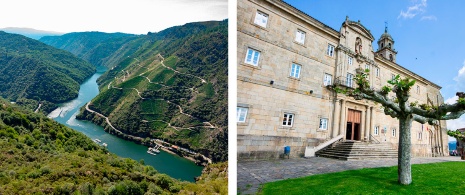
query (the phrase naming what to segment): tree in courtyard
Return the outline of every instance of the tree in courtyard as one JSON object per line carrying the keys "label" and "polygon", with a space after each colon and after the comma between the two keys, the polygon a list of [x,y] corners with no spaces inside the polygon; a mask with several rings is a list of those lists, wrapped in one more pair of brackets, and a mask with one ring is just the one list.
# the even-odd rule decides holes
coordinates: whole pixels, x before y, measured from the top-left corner
{"label": "tree in courtyard", "polygon": [[[379,90],[372,89],[367,78],[369,70],[364,70],[359,68],[354,79],[357,86],[354,88],[345,88],[335,87],[334,90],[339,93],[342,93],[357,100],[365,99],[380,103],[384,110],[385,114],[398,119],[400,131],[398,151],[398,182],[404,185],[408,185],[412,182],[411,171],[411,127],[413,120],[423,124],[428,123],[432,125],[438,122],[438,120],[445,120],[456,119],[465,113],[465,96],[461,93],[456,93],[459,97],[458,101],[451,105],[447,104],[443,104],[439,106],[430,106],[426,104],[418,105],[418,102],[409,102],[410,95],[409,92],[416,81],[408,78],[402,78],[398,75],[393,79],[388,81],[389,85],[384,86]],[[395,93],[395,97],[387,97],[391,91]]]}
{"label": "tree in courtyard", "polygon": [[[449,136],[456,138],[459,142],[459,139],[463,144],[465,141],[465,132],[462,132],[457,129],[457,130],[453,131],[455,130],[448,130],[447,133]],[[462,145],[462,149],[457,152],[460,152],[460,157],[461,155],[462,159],[465,159],[464,154],[465,156],[464,150]]]}

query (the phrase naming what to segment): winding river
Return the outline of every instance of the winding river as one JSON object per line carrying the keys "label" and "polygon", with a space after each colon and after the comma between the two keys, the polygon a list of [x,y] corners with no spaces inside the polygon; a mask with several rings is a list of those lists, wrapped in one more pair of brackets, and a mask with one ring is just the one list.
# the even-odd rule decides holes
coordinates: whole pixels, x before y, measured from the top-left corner
{"label": "winding river", "polygon": [[119,156],[127,158],[131,158],[138,161],[143,159],[146,165],[152,165],[159,173],[164,173],[174,178],[193,182],[195,177],[200,176],[203,167],[195,165],[194,163],[184,158],[161,151],[161,153],[154,156],[147,153],[147,147],[130,142],[107,133],[103,129],[103,128],[91,122],[87,121],[76,120],[75,116],[79,113],[79,109],[94,98],[99,92],[96,80],[106,71],[106,67],[98,67],[96,73],[82,84],[77,98],[69,102],[63,104],[58,108],[49,114],[49,117],[60,123],[83,133],[92,139],[100,139],[103,143],[107,143],[109,151]]}

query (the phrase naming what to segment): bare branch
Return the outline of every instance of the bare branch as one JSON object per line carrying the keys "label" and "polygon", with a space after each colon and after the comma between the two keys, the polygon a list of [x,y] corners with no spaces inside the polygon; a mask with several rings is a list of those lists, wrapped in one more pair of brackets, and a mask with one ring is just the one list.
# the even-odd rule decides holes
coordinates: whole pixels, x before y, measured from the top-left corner
{"label": "bare branch", "polygon": [[424,124],[428,122],[430,124],[432,124],[435,120],[436,119],[429,118],[414,114],[413,116],[413,120],[418,122],[422,124]]}
{"label": "bare branch", "polygon": [[447,120],[456,119],[460,117],[461,115],[465,114],[465,110],[460,110],[462,111],[453,112],[449,113],[444,116],[440,117],[440,120]]}
{"label": "bare branch", "polygon": [[[445,118],[445,115],[450,112],[451,113],[459,113],[463,114],[465,109],[465,107],[458,103],[453,103],[455,104],[443,104],[439,106],[437,110],[427,110],[416,107],[411,107],[412,114],[413,113],[422,116],[430,118],[432,118],[440,120],[449,120]],[[452,119],[456,119],[454,118],[449,118]],[[459,115],[457,118],[460,117]],[[454,116],[449,116],[452,117]]]}

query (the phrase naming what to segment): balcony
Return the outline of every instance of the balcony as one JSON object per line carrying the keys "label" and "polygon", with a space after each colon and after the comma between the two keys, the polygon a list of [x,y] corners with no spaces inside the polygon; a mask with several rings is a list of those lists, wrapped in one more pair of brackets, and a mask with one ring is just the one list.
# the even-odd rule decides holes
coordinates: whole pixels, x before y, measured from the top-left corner
{"label": "balcony", "polygon": [[346,77],[340,76],[335,79],[334,85],[337,86],[342,86],[350,88],[355,88],[355,82],[353,78]]}

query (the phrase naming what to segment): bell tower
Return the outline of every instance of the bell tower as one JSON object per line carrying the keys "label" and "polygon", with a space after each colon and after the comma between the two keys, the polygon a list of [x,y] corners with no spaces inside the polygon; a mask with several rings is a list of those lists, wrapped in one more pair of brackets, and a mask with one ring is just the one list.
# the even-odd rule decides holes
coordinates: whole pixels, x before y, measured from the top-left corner
{"label": "bell tower", "polygon": [[394,46],[394,41],[390,34],[389,35],[388,30],[387,21],[385,24],[385,31],[381,36],[377,43],[378,43],[378,50],[375,52],[379,55],[390,61],[395,62],[396,62],[396,57],[397,51],[395,51]]}

